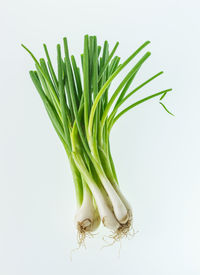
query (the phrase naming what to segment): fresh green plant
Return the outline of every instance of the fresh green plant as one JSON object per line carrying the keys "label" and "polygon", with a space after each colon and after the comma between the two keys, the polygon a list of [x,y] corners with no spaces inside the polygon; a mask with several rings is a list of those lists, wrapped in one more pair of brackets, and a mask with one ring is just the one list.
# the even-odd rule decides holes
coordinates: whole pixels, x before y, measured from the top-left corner
{"label": "fresh green plant", "polygon": [[[167,89],[153,94],[142,99],[119,111],[119,108],[133,95],[143,87],[163,73],[162,71],[156,74],[143,83],[133,89],[128,93],[131,85],[143,64],[150,56],[150,52],[146,52],[138,62],[134,65],[114,91],[110,97],[108,92],[112,83],[120,73],[150,42],[148,41],[141,46],[123,62],[120,62],[120,57],[115,55],[119,43],[117,42],[111,52],[109,50],[109,45],[107,41],[104,42],[103,48],[97,44],[97,37],[85,35],[84,40],[84,50],[81,56],[81,69],[79,68],[74,55],[70,56],[68,46],[67,39],[63,38],[64,52],[64,58],[61,52],[61,47],[59,43],[57,46],[57,73],[54,69],[46,45],[43,44],[47,62],[42,58],[38,61],[32,53],[23,45],[22,45],[32,57],[35,63],[36,71],[30,71],[30,76],[43,102],[49,117],[64,147],[70,163],[75,187],[78,209],[76,215],[76,223],[78,232],[80,237],[80,241],[89,233],[97,229],[101,221],[108,228],[114,233],[115,239],[119,239],[128,233],[132,224],[132,212],[129,204],[120,190],[116,172],[110,149],[110,133],[112,128],[121,116],[133,108],[155,97],[161,97],[160,100],[173,89]],[[171,114],[163,104],[161,103],[165,110]]]}

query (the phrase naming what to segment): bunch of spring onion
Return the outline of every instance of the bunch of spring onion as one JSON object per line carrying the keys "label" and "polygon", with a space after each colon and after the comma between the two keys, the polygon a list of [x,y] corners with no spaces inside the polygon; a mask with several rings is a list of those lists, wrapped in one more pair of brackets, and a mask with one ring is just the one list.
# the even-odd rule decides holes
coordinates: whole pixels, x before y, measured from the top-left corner
{"label": "bunch of spring onion", "polygon": [[[108,42],[105,41],[103,47],[98,45],[96,36],[91,36],[85,35],[84,40],[84,49],[80,59],[80,68],[73,54],[70,56],[67,39],[63,38],[63,53],[61,50],[61,44],[57,44],[57,66],[56,71],[53,67],[48,50],[44,43],[44,50],[46,57],[46,61],[42,58],[37,60],[30,50],[23,46],[34,60],[35,66],[35,70],[30,72],[30,76],[44,104],[45,108],[54,128],[64,147],[69,160],[75,187],[77,203],[78,209],[75,218],[77,230],[81,237],[96,230],[101,223],[112,231],[114,235],[120,237],[124,235],[129,231],[132,224],[132,213],[131,206],[123,195],[120,189],[116,172],[110,149],[110,142],[109,142],[111,130],[120,117],[136,106],[155,97],[163,98],[172,89],[167,89],[153,94],[133,103],[128,107],[120,109],[126,101],[143,87],[163,73],[162,71],[152,76],[143,83],[133,89],[131,85],[144,62],[149,58],[151,52],[146,52],[138,62],[133,66],[109,97],[109,91],[112,83],[120,73],[150,42],[148,41],[142,45],[123,62],[115,53],[119,44],[118,41],[110,52]],[[169,112],[165,106],[161,103],[165,110]]]}

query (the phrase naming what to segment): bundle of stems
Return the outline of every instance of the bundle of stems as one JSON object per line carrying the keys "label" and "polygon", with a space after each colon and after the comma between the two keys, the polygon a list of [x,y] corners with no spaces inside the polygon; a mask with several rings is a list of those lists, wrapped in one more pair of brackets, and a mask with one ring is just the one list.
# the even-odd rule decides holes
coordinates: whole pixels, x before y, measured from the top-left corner
{"label": "bundle of stems", "polygon": [[[120,189],[114,164],[110,148],[110,133],[112,128],[119,118],[133,108],[155,97],[159,97],[161,101],[166,94],[173,89],[168,89],[161,91],[155,93],[131,104],[131,105],[119,111],[119,108],[133,95],[143,87],[162,74],[162,71],[152,76],[142,84],[130,90],[131,85],[143,64],[150,57],[150,52],[146,52],[128,72],[114,91],[111,96],[107,95],[111,85],[120,72],[151,42],[147,41],[142,45],[124,61],[120,63],[120,58],[115,54],[119,44],[118,41],[110,52],[109,45],[105,40],[103,47],[98,45],[96,36],[92,36],[84,35],[84,50],[81,56],[81,67],[80,69],[74,56],[69,54],[67,38],[63,38],[64,54],[61,53],[61,47],[59,43],[57,46],[57,70],[55,71],[46,45],[44,44],[44,50],[46,57],[46,61],[42,58],[37,60],[30,50],[23,46],[31,56],[35,63],[35,70],[30,72],[30,76],[43,102],[52,124],[64,147],[69,160],[74,182],[78,209],[75,217],[77,230],[81,238],[97,229],[101,221],[105,227],[109,228],[116,236],[120,238],[128,233],[132,224],[132,211],[130,206]],[[161,103],[165,110],[170,113],[165,106]]]}

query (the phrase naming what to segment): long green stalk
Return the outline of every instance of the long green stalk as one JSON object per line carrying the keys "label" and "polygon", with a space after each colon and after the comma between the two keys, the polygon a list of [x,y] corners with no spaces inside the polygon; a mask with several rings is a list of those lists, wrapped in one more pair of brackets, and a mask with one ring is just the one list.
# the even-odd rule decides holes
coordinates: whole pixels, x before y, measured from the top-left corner
{"label": "long green stalk", "polygon": [[[104,226],[112,230],[114,239],[118,240],[127,235],[132,225],[132,211],[130,206],[120,189],[117,173],[111,152],[110,139],[110,133],[113,126],[118,120],[122,116],[130,110],[151,99],[160,97],[160,102],[172,89],[166,89],[143,98],[131,104],[127,107],[123,107],[129,98],[134,97],[134,94],[163,73],[162,71],[156,74],[136,87],[134,82],[144,63],[149,57],[151,53],[147,52],[134,64],[131,65],[131,69],[126,74],[113,92],[110,93],[112,84],[122,71],[150,42],[148,40],[144,43],[124,61],[120,63],[121,58],[115,55],[119,42],[115,44],[111,51],[109,49],[109,42],[105,41],[102,48],[98,43],[96,36],[85,35],[83,52],[81,55],[80,66],[74,55],[70,55],[67,38],[63,38],[63,48],[59,43],[57,46],[57,64],[55,69],[46,45],[43,44],[46,60],[42,58],[38,61],[29,49],[23,45],[22,46],[31,56],[35,64],[35,71],[30,71],[30,76],[43,102],[45,108],[55,130],[63,145],[71,167],[77,201],[76,225],[79,235],[80,244],[88,233],[89,234],[97,229],[101,220]],[[164,110],[173,115],[161,101],[160,103]],[[123,110],[119,111],[122,106]]]}

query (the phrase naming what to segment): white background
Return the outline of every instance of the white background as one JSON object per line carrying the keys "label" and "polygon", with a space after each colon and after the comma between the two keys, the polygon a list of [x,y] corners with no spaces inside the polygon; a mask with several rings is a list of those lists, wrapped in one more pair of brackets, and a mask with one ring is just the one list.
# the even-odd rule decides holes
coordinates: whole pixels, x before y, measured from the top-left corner
{"label": "white background", "polygon": [[[4,275],[109,274],[165,275],[200,275],[200,219],[200,176],[199,172],[200,150],[200,65],[200,32],[199,1],[166,1],[146,0],[134,1],[123,0],[81,1],[38,1],[8,1],[1,2],[0,21],[1,30],[0,57],[0,132],[0,274]],[[134,227],[138,232],[132,240],[122,240],[120,257],[118,256],[119,244],[100,250],[104,243],[101,236],[110,233],[101,227],[98,231],[98,235],[86,242],[88,248],[74,252],[71,262],[69,256],[72,249],[76,247],[76,233],[73,221],[76,208],[75,196],[71,174],[64,151],[48,119],[41,101],[28,75],[28,70],[33,69],[33,61],[19,45],[23,42],[39,57],[44,56],[41,43],[46,42],[49,47],[51,55],[55,57],[55,44],[61,42],[64,35],[68,37],[71,51],[77,56],[83,48],[83,37],[85,33],[97,35],[99,43],[107,39],[112,47],[118,39],[120,43],[118,54],[124,59],[147,39],[152,42],[147,48],[153,53],[141,70],[136,80],[137,84],[161,70],[166,73],[138,93],[135,99],[166,88],[173,88],[173,92],[166,97],[165,103],[176,116],[172,117],[166,113],[156,99],[144,104],[127,114],[114,129],[111,137],[113,154],[116,164],[122,190],[132,205],[135,219]]]}

